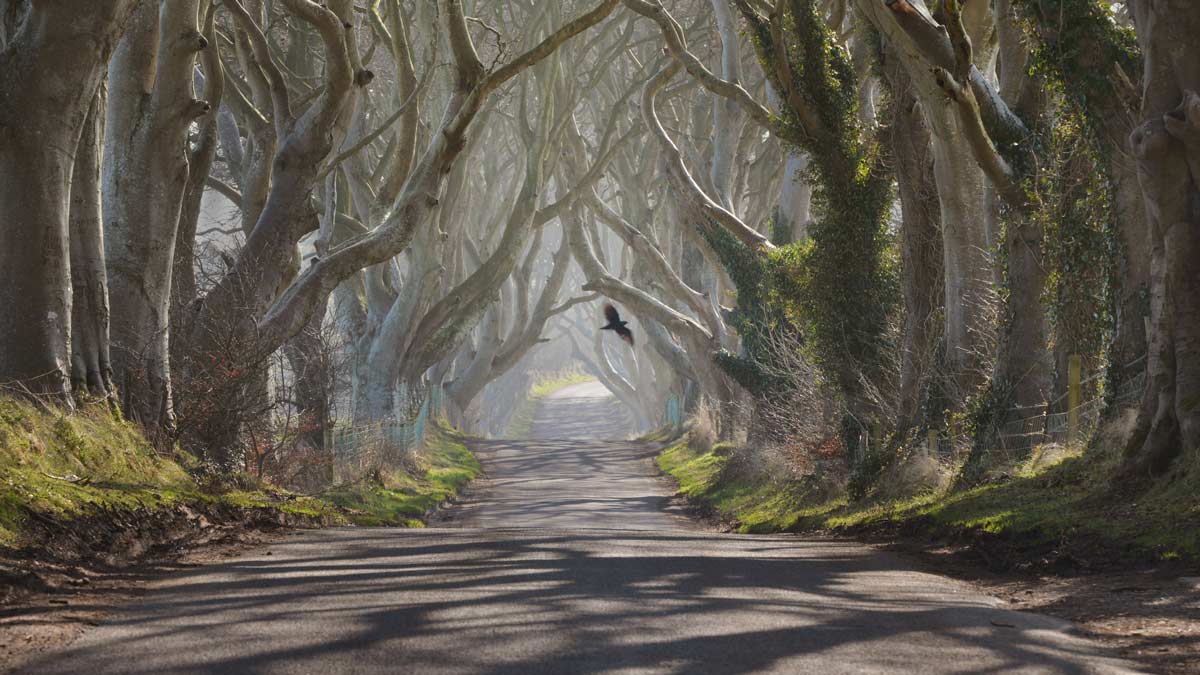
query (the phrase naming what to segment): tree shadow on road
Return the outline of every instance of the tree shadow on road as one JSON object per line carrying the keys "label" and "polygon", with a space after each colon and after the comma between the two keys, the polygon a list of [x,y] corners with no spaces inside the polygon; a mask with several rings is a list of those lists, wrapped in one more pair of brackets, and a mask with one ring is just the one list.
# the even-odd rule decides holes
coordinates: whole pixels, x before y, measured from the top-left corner
{"label": "tree shadow on road", "polygon": [[[834,541],[608,531],[568,532],[447,530],[415,532],[350,530],[303,535],[265,556],[181,575],[66,651],[38,662],[32,672],[291,672],[318,671],[479,673],[483,674],[651,672],[688,673],[809,672],[911,672],[916,663],[929,672],[988,673],[1023,669],[1067,673],[1098,672],[1092,645],[1065,633],[1057,620],[998,609],[953,582],[902,570],[894,559]],[[930,592],[934,584],[945,584],[943,593]]]}

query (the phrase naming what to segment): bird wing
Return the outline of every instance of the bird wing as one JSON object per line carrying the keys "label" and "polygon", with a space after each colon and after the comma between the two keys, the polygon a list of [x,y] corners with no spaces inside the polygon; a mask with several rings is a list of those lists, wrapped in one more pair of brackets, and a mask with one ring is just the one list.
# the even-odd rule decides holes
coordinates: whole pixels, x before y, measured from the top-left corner
{"label": "bird wing", "polygon": [[628,328],[621,326],[616,329],[618,336],[623,340],[627,342],[630,346],[634,346],[634,340],[632,332]]}
{"label": "bird wing", "polygon": [[615,324],[620,321],[620,316],[618,310],[611,304],[604,304],[604,313],[605,317],[610,324]]}

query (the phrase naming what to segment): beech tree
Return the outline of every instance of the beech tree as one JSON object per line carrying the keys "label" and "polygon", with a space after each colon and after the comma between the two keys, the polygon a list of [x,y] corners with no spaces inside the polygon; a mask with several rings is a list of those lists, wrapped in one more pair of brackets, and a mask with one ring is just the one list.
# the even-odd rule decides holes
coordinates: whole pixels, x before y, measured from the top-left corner
{"label": "beech tree", "polygon": [[[501,400],[519,395],[539,354],[577,361],[629,408],[636,428],[651,429],[669,397],[715,413],[720,435],[741,440],[840,448],[855,496],[928,445],[929,432],[953,449],[963,484],[994,477],[1042,443],[1061,440],[1071,362],[1083,363],[1089,395],[1106,397],[1109,418],[1137,417],[1124,444],[1123,476],[1167,475],[1200,444],[1196,389],[1200,178],[1199,11],[1183,0],[1112,4],[1103,0],[589,0],[486,3],[457,0],[183,0],[168,2],[0,1],[0,384],[67,407],[94,398],[111,401],[166,448],[177,440],[222,470],[236,466],[249,439],[271,436],[274,389],[288,387],[310,446],[321,445],[334,408],[348,399],[355,425],[375,425],[407,416],[433,386],[445,388],[451,420],[467,429],[495,429]],[[616,303],[637,329],[632,349],[594,325],[604,302]],[[331,392],[330,343],[345,344],[350,392]],[[233,208],[228,224],[209,222],[217,201]],[[781,411],[791,404],[817,421],[798,425]]]}
{"label": "beech tree", "polygon": [[166,3],[143,2],[135,12],[110,63],[103,178],[105,242],[112,309],[113,366],[124,412],[151,430],[170,423],[173,414],[170,385],[169,314],[177,232],[190,175],[188,131],[195,120],[210,113],[211,103],[193,95],[193,73],[199,52],[217,48],[200,32],[201,21],[213,14],[210,7],[201,15],[201,1]]}
{"label": "beech tree", "polygon": [[1200,445],[1200,365],[1196,364],[1200,341],[1200,222],[1200,93],[1199,47],[1194,38],[1200,27],[1200,8],[1189,2],[1137,3],[1134,7],[1135,25],[1144,60],[1140,123],[1129,139],[1147,212],[1147,232],[1151,255],[1151,320],[1146,388],[1135,431],[1128,445],[1129,466],[1134,472],[1162,473],[1181,452],[1194,452]]}
{"label": "beech tree", "polygon": [[[0,342],[0,382],[17,383],[34,394],[46,394],[66,404],[71,404],[73,296],[70,261],[72,253],[72,187],[77,163],[82,163],[79,179],[77,236],[79,262],[92,261],[94,270],[102,256],[94,181],[87,173],[99,169],[91,144],[99,133],[92,127],[83,157],[77,152],[88,126],[99,124],[100,115],[91,111],[103,101],[97,94],[106,70],[106,64],[129,17],[139,3],[132,0],[102,2],[5,0],[0,6],[0,174]],[[101,282],[92,277],[95,326],[80,338],[96,342],[80,345],[80,372],[98,383],[107,379],[105,304]]]}
{"label": "beech tree", "polygon": [[[358,68],[348,3],[327,9],[299,0],[286,6],[318,31],[325,47],[326,64],[323,87],[301,115],[294,114],[292,100],[260,26],[239,4],[230,5],[239,26],[246,32],[255,61],[264,70],[270,96],[278,149],[263,210],[228,274],[205,295],[196,312],[191,340],[197,353],[210,357],[194,359],[201,381],[228,381],[246,369],[210,356],[228,354],[231,347],[257,361],[301,331],[314,316],[322,313],[331,291],[359,270],[377,265],[404,251],[435,213],[444,182],[466,145],[467,131],[488,97],[506,82],[555,51],[564,42],[602,20],[616,7],[609,1],[552,31],[548,36],[512,60],[487,73],[477,53],[459,3],[447,2],[444,14],[455,68],[455,79],[440,129],[431,135],[428,146],[401,183],[401,188],[384,222],[315,258],[289,286],[295,267],[295,247],[303,236],[320,228],[311,195],[320,176],[322,160],[334,149],[333,131],[345,118],[353,91],[374,79]],[[232,430],[218,417],[201,432],[201,440],[211,451],[230,446]]]}

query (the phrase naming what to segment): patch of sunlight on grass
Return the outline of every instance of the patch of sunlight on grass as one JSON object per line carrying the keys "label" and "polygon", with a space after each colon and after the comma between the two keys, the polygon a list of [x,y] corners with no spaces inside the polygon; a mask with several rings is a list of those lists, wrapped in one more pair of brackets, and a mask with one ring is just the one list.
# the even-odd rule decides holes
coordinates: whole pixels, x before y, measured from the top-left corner
{"label": "patch of sunlight on grass", "polygon": [[1042,447],[1007,480],[966,489],[948,489],[895,499],[869,498],[852,503],[843,495],[833,497],[796,481],[772,481],[770,476],[744,476],[724,470],[726,459],[691,447],[686,437],[661,451],[656,460],[660,470],[678,480],[680,493],[714,510],[742,532],[761,532],[833,530],[858,531],[907,525],[932,536],[973,531],[1018,536],[1031,543],[1055,543],[1066,537],[1088,537],[1119,547],[1133,548],[1166,558],[1200,559],[1200,459],[1137,495],[1126,495],[1123,486],[1112,481],[1117,453],[1050,446]]}
{"label": "patch of sunlight on grass", "polygon": [[595,381],[595,377],[586,373],[578,372],[572,372],[536,383],[531,387],[530,396],[534,398],[541,398],[556,392],[566,387]]}
{"label": "patch of sunlight on grass", "polygon": [[103,509],[130,509],[170,504],[196,493],[198,487],[179,463],[155,452],[136,426],[123,420],[117,412],[102,403],[86,404],[73,413],[39,408],[22,400],[0,397],[0,545],[16,548],[26,543],[21,535],[30,510],[56,518],[68,518]]}
{"label": "patch of sunlight on grass", "polygon": [[365,524],[419,526],[423,517],[483,471],[459,434],[439,423],[418,458],[416,476],[400,470],[389,473],[383,486],[363,485],[337,488],[319,496],[298,495],[258,483],[243,475],[231,485],[199,485],[185,467],[196,465],[194,458],[178,451],[172,458],[155,451],[138,428],[105,405],[92,403],[73,413],[43,410],[21,400],[0,397],[0,546],[15,548],[35,544],[25,535],[31,511],[55,519],[69,519],[94,513],[165,508],[180,504],[220,504],[249,509],[266,509],[313,518],[325,523],[343,523],[348,519]]}
{"label": "patch of sunlight on grass", "polygon": [[320,497],[347,511],[351,523],[367,526],[387,526],[424,527],[424,517],[448,499],[457,495],[463,486],[482,473],[482,467],[463,441],[463,436],[439,423],[416,458],[416,471],[396,470],[382,476],[383,484],[365,483],[337,487],[324,493]]}

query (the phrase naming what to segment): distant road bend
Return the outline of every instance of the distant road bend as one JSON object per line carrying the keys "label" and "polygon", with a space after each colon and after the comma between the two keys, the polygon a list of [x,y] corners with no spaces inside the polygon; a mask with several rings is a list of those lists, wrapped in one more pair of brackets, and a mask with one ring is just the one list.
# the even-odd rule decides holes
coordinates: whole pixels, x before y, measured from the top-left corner
{"label": "distant road bend", "polygon": [[733,536],[701,532],[668,507],[670,490],[655,473],[650,445],[592,438],[621,436],[619,417],[600,386],[587,383],[565,389],[544,401],[535,420],[533,441],[480,443],[479,453],[490,476],[448,521],[453,527],[419,530],[344,528],[307,532],[228,563],[178,574],[157,582],[143,599],[58,653],[45,656],[29,669],[38,673],[422,673],[518,675],[549,673],[1126,673],[1135,671],[1075,634],[1060,620],[1010,611],[959,582],[913,570],[897,557],[852,543],[792,536]]}

